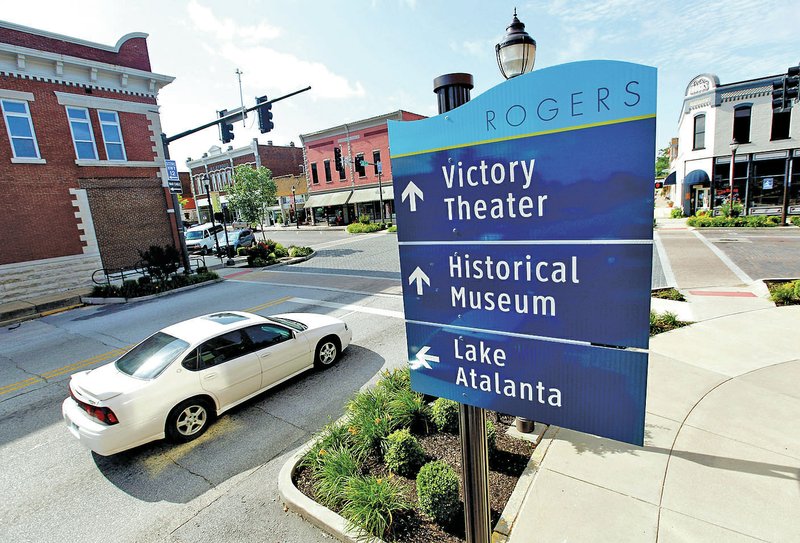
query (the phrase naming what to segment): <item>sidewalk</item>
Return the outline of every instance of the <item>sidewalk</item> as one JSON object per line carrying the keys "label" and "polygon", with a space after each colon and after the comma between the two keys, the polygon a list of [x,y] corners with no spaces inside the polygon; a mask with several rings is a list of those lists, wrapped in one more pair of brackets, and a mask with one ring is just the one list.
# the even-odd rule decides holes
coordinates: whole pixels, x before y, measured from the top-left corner
{"label": "sidewalk", "polygon": [[[551,542],[611,542],[800,541],[800,423],[796,422],[800,406],[800,364],[800,306],[776,308],[754,288],[761,283],[747,283],[692,234],[676,223],[676,236],[663,244],[673,267],[684,271],[676,273],[676,280],[700,323],[656,336],[650,342],[645,447],[638,447],[551,426],[550,437],[539,444],[546,449],[509,539],[510,543]],[[665,242],[666,230],[659,232]]]}

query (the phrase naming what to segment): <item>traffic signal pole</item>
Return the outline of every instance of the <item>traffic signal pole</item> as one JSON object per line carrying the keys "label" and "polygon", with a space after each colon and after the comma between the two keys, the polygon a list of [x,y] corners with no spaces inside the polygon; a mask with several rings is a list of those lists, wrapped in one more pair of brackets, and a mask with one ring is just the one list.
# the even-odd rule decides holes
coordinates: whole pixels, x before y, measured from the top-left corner
{"label": "traffic signal pole", "polygon": [[[229,114],[210,122],[172,136],[167,136],[165,133],[161,133],[161,139],[163,150],[165,160],[170,158],[169,147],[169,143],[213,126],[228,122],[234,119],[243,118],[245,113],[258,109],[268,104],[271,104],[310,90],[310,86],[265,102],[259,103],[256,106]],[[188,250],[185,243],[185,237],[183,225],[179,215],[180,206],[176,194],[172,193],[172,203],[180,245],[184,268],[187,273],[191,273],[191,268]]]}

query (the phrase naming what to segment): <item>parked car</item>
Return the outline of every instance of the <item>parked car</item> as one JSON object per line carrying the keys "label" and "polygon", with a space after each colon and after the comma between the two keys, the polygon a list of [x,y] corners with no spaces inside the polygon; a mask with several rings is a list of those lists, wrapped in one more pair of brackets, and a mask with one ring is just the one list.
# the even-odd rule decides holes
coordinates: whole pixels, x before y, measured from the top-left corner
{"label": "parked car", "polygon": [[249,247],[253,245],[255,241],[255,236],[252,230],[248,229],[242,229],[240,230],[234,230],[228,233],[228,237],[227,237],[229,245],[233,248],[234,252],[240,247]]}
{"label": "parked car", "polygon": [[293,313],[266,317],[238,311],[224,311],[186,320],[165,328],[144,340],[114,362],[72,375],[69,387],[70,396],[62,403],[62,413],[67,428],[83,445],[100,455],[110,455],[165,437],[175,442],[189,442],[205,432],[213,418],[241,403],[313,367],[323,369],[334,364],[351,341],[352,333],[344,321],[329,316],[310,313]]}
{"label": "parked car", "polygon": [[225,246],[225,235],[223,226],[218,224],[205,223],[191,228],[185,231],[185,241],[188,252],[199,252],[204,255],[213,252],[216,248],[218,240],[220,248]]}

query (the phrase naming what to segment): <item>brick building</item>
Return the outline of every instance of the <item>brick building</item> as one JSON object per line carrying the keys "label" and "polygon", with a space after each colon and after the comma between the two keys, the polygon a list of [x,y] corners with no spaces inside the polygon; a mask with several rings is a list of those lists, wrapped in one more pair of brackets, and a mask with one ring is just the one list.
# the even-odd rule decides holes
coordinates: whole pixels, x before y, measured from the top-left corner
{"label": "brick building", "polygon": [[0,107],[3,127],[0,131],[0,176],[3,180],[5,212],[0,217],[0,230],[8,233],[0,253],[0,297],[7,301],[91,284],[92,271],[102,268],[116,268],[133,264],[139,259],[138,250],[154,245],[176,244],[178,234],[166,181],[157,99],[158,91],[175,78],[152,73],[145,34],[135,33],[125,35],[112,47],[0,21]]}
{"label": "brick building", "polygon": [[[305,216],[304,205],[307,198],[307,181],[304,175],[288,175],[274,178],[276,185],[276,194],[278,201],[278,205],[272,210],[281,216],[281,223],[286,224],[296,221],[295,215],[297,215],[301,224],[305,222],[310,218]],[[292,196],[294,196],[294,203],[292,203]]]}
{"label": "brick building", "polygon": [[226,206],[227,200],[225,196],[226,188],[233,183],[233,169],[239,165],[245,164],[256,168],[262,166],[269,168],[272,172],[273,178],[282,176],[302,174],[302,149],[291,143],[287,146],[276,146],[270,141],[265,145],[261,144],[254,138],[249,145],[239,148],[229,147],[224,151],[218,146],[213,146],[199,159],[187,158],[186,164],[190,171],[191,181],[191,195],[197,207],[199,223],[210,221],[210,205],[206,185],[211,193],[220,193],[220,203]]}
{"label": "brick building", "polygon": [[[303,147],[309,190],[309,196],[305,206],[314,223],[327,221],[331,224],[348,224],[355,221],[362,214],[368,215],[374,220],[381,220],[381,192],[383,197],[384,217],[388,220],[394,220],[394,197],[389,150],[387,121],[392,120],[408,121],[422,119],[426,117],[398,109],[394,112],[334,127],[300,136]],[[337,171],[335,167],[334,150],[338,146],[345,162],[343,170]],[[363,167],[359,165],[363,159],[371,164]]]}

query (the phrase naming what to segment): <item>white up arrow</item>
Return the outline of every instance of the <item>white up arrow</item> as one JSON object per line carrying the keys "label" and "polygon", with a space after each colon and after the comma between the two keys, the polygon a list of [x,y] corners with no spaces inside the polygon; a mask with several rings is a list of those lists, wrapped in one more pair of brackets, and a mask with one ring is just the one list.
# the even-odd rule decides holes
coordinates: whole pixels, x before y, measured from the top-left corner
{"label": "white up arrow", "polygon": [[437,356],[427,354],[430,349],[428,346],[424,346],[418,351],[416,359],[410,362],[410,369],[415,370],[424,367],[428,369],[433,369],[428,362],[432,362],[439,363],[439,357]]}
{"label": "white up arrow", "polygon": [[412,273],[409,278],[408,284],[410,285],[416,281],[416,285],[417,295],[423,295],[423,282],[429,286],[430,286],[430,281],[428,277],[418,266]]}
{"label": "white up arrow", "polygon": [[418,197],[422,200],[424,200],[423,192],[415,185],[413,181],[410,181],[406,188],[402,191],[402,202],[409,198],[410,211],[415,213],[416,209],[416,198]]}

